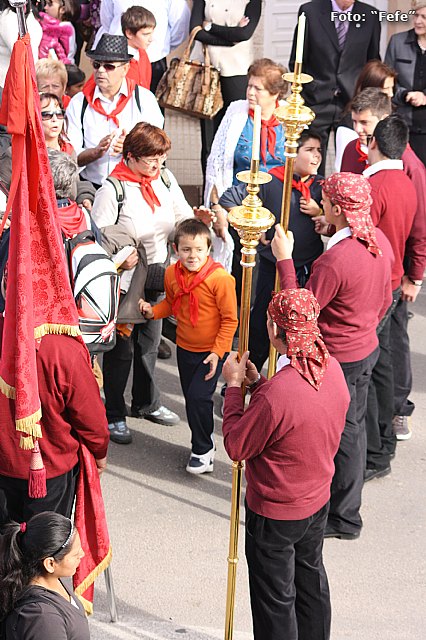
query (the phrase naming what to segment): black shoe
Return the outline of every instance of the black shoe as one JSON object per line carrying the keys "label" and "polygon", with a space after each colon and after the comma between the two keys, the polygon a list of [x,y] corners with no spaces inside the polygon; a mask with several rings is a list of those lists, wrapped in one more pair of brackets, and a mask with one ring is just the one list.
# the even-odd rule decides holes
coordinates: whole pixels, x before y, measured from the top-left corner
{"label": "black shoe", "polygon": [[390,465],[385,468],[381,469],[375,468],[367,468],[364,473],[364,483],[376,478],[381,478],[386,476],[390,474],[391,472],[391,467]]}
{"label": "black shoe", "polygon": [[161,359],[167,359],[171,358],[172,352],[170,346],[162,339],[161,338],[160,343],[158,349],[158,358]]}
{"label": "black shoe", "polygon": [[326,525],[324,534],[324,538],[336,538],[344,540],[357,540],[360,536],[360,531],[350,533],[346,532],[341,532],[332,528],[330,525]]}

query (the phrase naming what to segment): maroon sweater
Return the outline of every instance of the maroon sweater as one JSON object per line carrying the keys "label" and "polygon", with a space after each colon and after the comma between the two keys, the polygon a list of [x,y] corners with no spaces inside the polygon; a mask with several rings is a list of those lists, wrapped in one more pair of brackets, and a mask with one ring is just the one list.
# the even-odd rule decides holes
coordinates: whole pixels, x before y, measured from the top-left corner
{"label": "maroon sweater", "polygon": [[[414,280],[422,280],[426,265],[426,170],[424,165],[411,148],[409,144],[402,156],[404,171],[412,182],[416,192],[417,200],[417,208],[411,231],[406,243],[405,254],[409,261],[406,270],[408,276]],[[361,163],[358,160],[358,154],[355,148],[356,140],[352,140],[345,149],[342,159],[341,171],[349,171],[354,173],[361,174],[367,166],[365,162]],[[397,199],[401,199],[400,193]]]}
{"label": "maroon sweater", "polygon": [[326,504],[330,496],[330,486],[334,471],[334,457],[338,449],[350,398],[346,383],[341,368],[334,358],[330,356],[329,365],[319,390],[315,390],[295,369],[288,365],[275,374],[269,381],[263,378],[254,390],[248,408],[244,413],[241,390],[237,388],[226,388],[223,424],[224,446],[230,458],[234,460],[246,460],[246,499],[251,510],[260,515],[277,520],[300,520],[311,516]]}
{"label": "maroon sweater", "polygon": [[404,171],[396,169],[386,169],[369,176],[372,193],[373,202],[370,213],[374,224],[386,235],[392,247],[395,259],[392,270],[392,290],[400,286],[404,270],[403,262],[406,244],[410,236],[417,207],[417,198],[413,184]]}
{"label": "maroon sweater", "polygon": [[[318,323],[325,342],[331,354],[340,362],[357,362],[371,354],[378,345],[376,329],[379,322],[392,302],[391,271],[393,259],[393,253],[389,242],[381,231],[377,229],[377,240],[384,256],[375,256],[367,250],[365,244],[351,237],[342,240],[321,255],[313,264],[310,277],[306,286],[317,298],[321,310]],[[277,264],[281,288],[293,288],[298,287],[292,260],[281,260]]]}
{"label": "maroon sweater", "polygon": [[[101,400],[98,386],[87,359],[87,350],[75,339],[65,335],[47,335],[42,338],[37,354],[37,370],[42,411],[41,425],[43,436],[39,441],[48,479],[56,477],[69,471],[77,464],[78,458],[77,454],[79,446],[77,438],[81,439],[97,460],[106,457],[109,438],[105,409]],[[15,430],[13,401],[8,399],[0,393],[1,438],[0,474],[15,478],[28,479],[31,452],[19,448],[20,434]]]}

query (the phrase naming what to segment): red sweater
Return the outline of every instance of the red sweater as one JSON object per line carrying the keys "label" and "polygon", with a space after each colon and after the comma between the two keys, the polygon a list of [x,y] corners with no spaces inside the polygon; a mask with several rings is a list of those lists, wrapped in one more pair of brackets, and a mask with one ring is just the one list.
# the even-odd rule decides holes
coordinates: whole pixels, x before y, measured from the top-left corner
{"label": "red sweater", "polygon": [[373,222],[387,237],[392,247],[395,259],[392,270],[392,290],[400,286],[404,271],[403,262],[406,244],[409,238],[417,208],[417,198],[413,184],[404,171],[396,169],[383,169],[369,177],[372,193],[373,203],[370,211]]}
{"label": "red sweater", "polygon": [[[71,337],[63,335],[48,335],[43,337],[37,355],[37,370],[42,411],[41,427],[43,436],[39,441],[48,479],[56,477],[69,471],[78,463],[78,437],[82,440],[97,460],[106,457],[109,438],[105,409],[100,396],[98,386],[87,359],[87,351],[78,341]],[[13,401],[8,399],[0,393],[1,437],[0,475],[16,478],[28,479],[31,452],[19,448],[20,433],[15,430]]]}
{"label": "red sweater", "polygon": [[[378,345],[376,329],[379,322],[392,302],[391,271],[393,258],[391,246],[382,232],[377,229],[377,241],[383,253],[383,257],[372,255],[363,243],[350,237],[342,240],[322,254],[313,264],[310,277],[306,286],[317,298],[321,310],[318,323],[325,342],[331,354],[340,362],[357,362],[371,354]],[[292,260],[282,260],[277,263],[281,288],[293,288],[298,287]]]}
{"label": "red sweater", "polygon": [[346,383],[341,369],[335,358],[331,357],[320,390],[316,390],[291,366],[284,367],[269,380],[263,378],[253,392],[248,409],[244,412],[240,388],[226,388],[223,424],[224,447],[232,460],[246,460],[246,499],[251,510],[265,517],[280,520],[300,520],[311,516],[326,504],[330,496],[330,486],[334,471],[334,457],[338,449],[350,399]]}
{"label": "red sweater", "polygon": [[[414,280],[422,280],[426,266],[426,170],[424,165],[411,148],[409,144],[402,156],[404,171],[412,182],[416,192],[417,200],[417,208],[410,234],[405,247],[405,256],[409,261],[406,270],[408,276]],[[355,148],[356,140],[349,143],[345,149],[342,160],[341,171],[349,171],[354,173],[361,174],[367,166],[365,162],[362,163],[358,162],[358,154]],[[400,194],[397,199],[401,199]]]}

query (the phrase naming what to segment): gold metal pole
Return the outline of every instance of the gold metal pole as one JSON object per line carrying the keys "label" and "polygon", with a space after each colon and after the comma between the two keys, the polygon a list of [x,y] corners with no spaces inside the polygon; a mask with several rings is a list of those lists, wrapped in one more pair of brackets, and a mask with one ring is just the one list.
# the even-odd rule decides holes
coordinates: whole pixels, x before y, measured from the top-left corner
{"label": "gold metal pole", "polygon": [[[269,229],[274,224],[274,216],[263,206],[258,194],[260,185],[271,181],[271,175],[259,171],[259,160],[252,160],[250,170],[238,173],[237,176],[240,181],[247,183],[248,196],[244,199],[241,206],[235,207],[228,213],[228,221],[237,232],[241,240],[242,248],[242,255],[241,264],[243,268],[242,277],[242,291],[241,296],[238,352],[240,357],[248,348],[249,327],[252,281],[252,275],[256,260],[256,250],[261,234]],[[243,462],[235,460],[232,464],[232,488],[228,561],[227,595],[226,606],[225,633],[225,640],[232,640],[235,602],[236,574],[238,559],[238,546],[240,505]],[[245,395],[244,384],[242,388],[243,398]]]}
{"label": "gold metal pole", "polygon": [[[287,233],[289,222],[294,164],[298,149],[298,141],[303,129],[311,124],[315,117],[314,111],[305,106],[301,93],[303,84],[312,81],[312,76],[301,73],[302,63],[295,62],[294,73],[285,73],[283,78],[291,83],[291,94],[285,105],[279,107],[273,112],[283,127],[285,134],[285,153],[286,159],[280,224]],[[270,344],[268,368],[268,378],[272,377],[276,370],[276,349]],[[280,285],[278,274],[276,272],[275,283],[275,291],[279,291]]]}

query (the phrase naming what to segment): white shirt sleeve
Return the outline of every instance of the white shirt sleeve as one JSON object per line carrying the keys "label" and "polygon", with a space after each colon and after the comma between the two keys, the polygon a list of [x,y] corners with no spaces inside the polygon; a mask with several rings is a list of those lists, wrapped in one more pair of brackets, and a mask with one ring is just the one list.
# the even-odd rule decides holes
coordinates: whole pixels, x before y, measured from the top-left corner
{"label": "white shirt sleeve", "polygon": [[172,51],[185,41],[189,34],[190,12],[187,2],[184,0],[169,0],[168,19],[170,34],[170,51]]}
{"label": "white shirt sleeve", "polygon": [[141,108],[141,121],[149,123],[162,129],[164,125],[164,118],[154,94],[149,90],[139,86],[139,92]]}
{"label": "white shirt sleeve", "polygon": [[111,25],[114,15],[114,0],[102,0],[100,4],[100,23],[104,30],[103,33],[109,33],[109,29]]}
{"label": "white shirt sleeve", "polygon": [[83,149],[83,136],[81,122],[81,115],[84,96],[81,92],[73,96],[66,110],[67,126],[67,135],[78,157]]}
{"label": "white shirt sleeve", "polygon": [[118,204],[114,186],[110,182],[106,182],[97,190],[91,213],[91,216],[98,228],[116,224],[119,213],[118,210]]}

